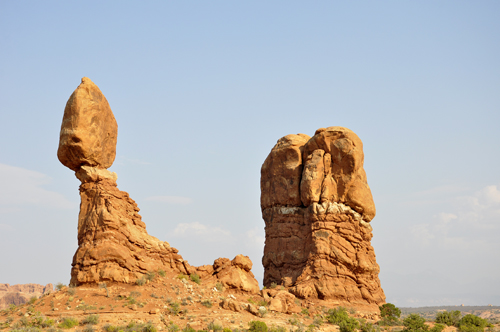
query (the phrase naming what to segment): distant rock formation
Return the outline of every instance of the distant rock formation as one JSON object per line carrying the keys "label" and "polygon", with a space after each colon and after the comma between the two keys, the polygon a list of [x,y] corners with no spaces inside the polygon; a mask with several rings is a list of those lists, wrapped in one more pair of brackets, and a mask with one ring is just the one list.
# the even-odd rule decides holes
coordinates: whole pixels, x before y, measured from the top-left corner
{"label": "distant rock formation", "polygon": [[5,308],[12,304],[17,305],[23,304],[29,301],[31,297],[35,296],[37,298],[44,294],[49,293],[54,290],[53,284],[48,284],[45,286],[29,283],[31,284],[18,284],[10,286],[9,284],[0,284],[0,310]]}
{"label": "distant rock formation", "polygon": [[[117,177],[116,173],[107,170],[115,160],[118,126],[108,102],[98,87],[89,79],[85,77],[67,102],[61,127],[59,147],[57,154],[61,163],[75,172],[77,178],[81,181],[80,190],[81,202],[78,220],[78,248],[73,258],[70,284],[77,285],[107,281],[133,283],[148,272],[163,270],[186,274],[202,273],[219,278],[226,274],[217,270],[216,266],[192,267],[178,254],[178,250],[148,234],[136,203],[127,193],[119,190],[116,183]],[[255,281],[243,283],[235,281],[231,283],[225,279],[228,287],[242,287],[250,291],[255,289],[249,284],[259,285],[250,270],[245,268],[240,268],[238,264],[230,264],[233,277]]]}
{"label": "distant rock formation", "polygon": [[261,168],[261,208],[266,227],[266,239],[263,260],[265,270],[264,285],[269,287],[273,283],[287,287],[289,291],[301,298],[316,298],[336,301],[341,304],[362,304],[377,305],[385,303],[385,296],[378,277],[379,267],[376,262],[374,250],[370,243],[373,229],[369,223],[375,216],[375,206],[363,166],[364,158],[362,142],[354,132],[344,127],[319,128],[312,138],[304,134],[288,135],[277,141]]}

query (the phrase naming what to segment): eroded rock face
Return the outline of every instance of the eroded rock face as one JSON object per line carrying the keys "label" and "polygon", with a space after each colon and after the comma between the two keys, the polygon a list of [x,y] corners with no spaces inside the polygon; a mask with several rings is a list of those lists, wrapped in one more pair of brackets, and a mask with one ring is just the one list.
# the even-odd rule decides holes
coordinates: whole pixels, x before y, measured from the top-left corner
{"label": "eroded rock face", "polygon": [[219,279],[228,287],[247,292],[259,291],[258,284],[250,270],[253,264],[248,257],[239,255],[232,261],[225,259],[216,260],[213,265],[207,265],[197,268],[191,266],[178,254],[178,250],[148,234],[136,203],[127,193],[119,190],[116,183],[117,175],[107,170],[112,164],[115,158],[117,137],[117,124],[108,102],[97,86],[87,78],[83,78],[81,83],[68,100],[63,117],[58,153],[58,157],[62,164],[75,171],[76,177],[81,181],[80,190],[81,202],[78,220],[78,248],[73,258],[70,284],[75,285],[105,281],[133,283],[148,272],[162,270],[190,275],[195,273],[208,277]]}
{"label": "eroded rock face", "polygon": [[[307,135],[289,135],[279,140],[277,145],[272,149],[261,170],[261,208],[266,227],[266,239],[263,261],[265,270],[264,285],[269,287],[273,283],[287,287],[289,291],[301,298],[316,298],[335,301],[341,304],[366,304],[376,306],[385,303],[385,296],[378,277],[379,269],[371,243],[372,229],[369,223],[375,216],[375,207],[363,166],[364,158],[362,142],[354,132],[344,127],[319,128],[313,137],[306,140]],[[293,173],[287,158],[282,156],[294,156]],[[296,138],[293,145],[289,137]],[[303,152],[299,158],[296,151]],[[289,186],[285,191],[283,183]]]}

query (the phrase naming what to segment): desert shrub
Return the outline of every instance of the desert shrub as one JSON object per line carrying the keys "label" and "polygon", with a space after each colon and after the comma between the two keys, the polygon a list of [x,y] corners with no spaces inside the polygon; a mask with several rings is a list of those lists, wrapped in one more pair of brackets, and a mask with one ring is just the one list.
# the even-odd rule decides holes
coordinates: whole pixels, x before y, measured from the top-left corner
{"label": "desert shrub", "polygon": [[197,274],[191,274],[190,277],[191,281],[196,282],[194,283],[199,284],[201,283],[200,276]]}
{"label": "desert shrub", "polygon": [[271,289],[275,289],[277,287],[277,283],[276,282],[272,282],[270,286],[268,287]]}
{"label": "desert shrub", "polygon": [[76,318],[69,317],[65,318],[64,318],[62,322],[57,326],[64,329],[68,329],[73,328],[73,327],[78,325],[79,323],[77,319]]}
{"label": "desert shrub", "polygon": [[143,286],[146,282],[146,279],[143,277],[140,278],[136,280],[136,284],[139,286]]}
{"label": "desert shrub", "polygon": [[268,328],[265,322],[259,321],[250,321],[249,323],[249,327],[248,331],[251,332],[267,332],[268,330]]}
{"label": "desert shrub", "polygon": [[437,323],[428,331],[433,332],[441,332],[445,329],[446,325],[438,323]]}
{"label": "desert shrub", "polygon": [[425,323],[425,319],[419,315],[417,314],[411,314],[403,320],[404,329],[402,330],[405,332],[419,332],[428,331],[429,327]]}
{"label": "desert shrub", "polygon": [[378,323],[378,325],[385,326],[391,326],[400,325],[400,320],[399,320],[401,313],[400,309],[395,306],[396,305],[389,303],[387,303],[379,307],[381,314],[381,319]]}
{"label": "desert shrub", "polygon": [[178,332],[179,330],[179,326],[173,323],[168,326],[168,331],[171,332]]}
{"label": "desert shrub", "polygon": [[349,320],[342,321],[339,325],[339,331],[342,332],[353,332],[357,329],[359,328],[359,323],[356,319],[352,318],[347,319]]}
{"label": "desert shrub", "polygon": [[224,327],[222,332],[232,332],[232,330],[230,328],[226,327],[225,328]]}
{"label": "desert shrub", "polygon": [[94,325],[98,324],[99,320],[99,315],[90,315],[86,317],[80,322],[80,325]]}
{"label": "desert shrub", "polygon": [[359,327],[359,323],[356,319],[349,317],[349,316],[345,308],[341,307],[336,308],[328,310],[326,318],[329,323],[334,324],[339,326],[340,332],[352,332]]}
{"label": "desert shrub", "polygon": [[143,294],[141,293],[136,291],[132,291],[131,293],[130,291],[129,298],[137,298],[141,296]]}
{"label": "desert shrub", "polygon": [[273,325],[274,326],[271,326],[268,330],[268,332],[285,332],[287,331],[285,327],[279,326],[277,326],[277,327]]}
{"label": "desert shrub", "polygon": [[484,319],[472,314],[468,314],[464,316],[457,322],[457,324],[458,330],[462,332],[484,332],[484,328],[490,325],[486,319]]}
{"label": "desert shrub", "polygon": [[196,330],[189,326],[186,326],[183,330],[182,328],[182,332],[196,332]]}
{"label": "desert shrub", "polygon": [[155,327],[151,321],[149,321],[149,322],[142,326],[142,332],[157,332],[157,328]]}
{"label": "desert shrub", "polygon": [[373,323],[368,322],[363,319],[360,319],[359,322],[359,331],[362,332],[378,332],[379,330],[379,328],[372,324]]}
{"label": "desert shrub", "polygon": [[59,291],[66,286],[60,282],[56,284],[56,289]]}
{"label": "desert shrub", "polygon": [[223,284],[221,282],[217,282],[215,286],[218,292],[222,292],[223,290]]}
{"label": "desert shrub", "polygon": [[164,270],[160,269],[161,270],[157,270],[159,271],[157,272],[159,276],[164,277],[166,276],[166,272]]}
{"label": "desert shrub", "polygon": [[208,300],[204,300],[200,303],[204,306],[208,308],[211,308],[212,307],[212,303],[211,301],[207,299]]}
{"label": "desert shrub", "polygon": [[71,285],[70,285],[67,290],[67,292],[70,296],[74,296],[76,293],[76,287]]}
{"label": "desert shrub", "polygon": [[267,302],[264,300],[260,300],[257,304],[259,307],[262,306],[266,307],[267,305],[268,307],[268,302]]}
{"label": "desert shrub", "polygon": [[152,271],[148,272],[146,274],[146,279],[149,281],[153,281],[155,279],[156,275],[156,273]]}
{"label": "desert shrub", "polygon": [[307,308],[303,308],[301,311],[302,316],[303,315],[305,315],[309,316],[309,314],[310,314],[308,309]]}
{"label": "desert shrub", "polygon": [[319,327],[324,324],[322,316],[318,315],[316,315],[313,320],[313,323],[311,323],[317,327]]}
{"label": "desert shrub", "polygon": [[29,300],[29,304],[34,304],[36,302],[37,298],[36,296],[32,296]]}
{"label": "desert shrub", "polygon": [[458,322],[459,321],[461,316],[461,312],[457,310],[453,311],[449,311],[439,312],[436,315],[435,322],[440,324],[444,324],[448,326],[455,326]]}
{"label": "desert shrub", "polygon": [[207,328],[210,332],[211,329],[213,332],[221,332],[223,329],[223,327],[214,321],[210,323],[209,323],[207,327]]}
{"label": "desert shrub", "polygon": [[103,326],[103,330],[107,332],[117,332],[119,331],[119,327],[108,324],[107,324]]}
{"label": "desert shrub", "polygon": [[346,309],[342,307],[338,307],[338,308],[328,310],[326,318],[329,323],[333,324],[338,325],[343,321],[347,320],[350,318],[347,313]]}
{"label": "desert shrub", "polygon": [[178,315],[180,311],[180,306],[178,302],[171,302],[170,305],[169,312],[173,315]]}
{"label": "desert shrub", "polygon": [[94,325],[88,324],[83,328],[82,332],[95,332],[95,330],[93,326]]}
{"label": "desert shrub", "polygon": [[183,279],[187,280],[188,277],[185,275],[181,273],[181,274],[178,275],[178,279],[183,280]]}

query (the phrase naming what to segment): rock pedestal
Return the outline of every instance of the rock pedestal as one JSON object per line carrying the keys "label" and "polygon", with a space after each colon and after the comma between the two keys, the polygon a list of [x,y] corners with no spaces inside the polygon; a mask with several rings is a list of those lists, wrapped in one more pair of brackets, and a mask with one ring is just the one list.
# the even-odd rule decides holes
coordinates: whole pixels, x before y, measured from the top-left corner
{"label": "rock pedestal", "polygon": [[145,224],[141,219],[137,205],[127,193],[119,190],[116,183],[117,175],[107,170],[115,160],[118,126],[108,102],[98,87],[89,78],[83,78],[81,83],[69,98],[64,112],[57,155],[62,164],[76,172],[76,177],[81,181],[80,190],[81,203],[78,221],[78,248],[73,258],[70,284],[75,285],[105,281],[128,283],[133,283],[147,273],[162,270],[189,275],[198,274],[220,280],[224,286],[245,292],[259,292],[258,284],[251,271],[252,262],[246,256],[238,255],[232,262],[224,258],[216,260],[213,266],[207,265],[197,268],[191,266],[178,254],[178,250],[152,236],[147,233]]}
{"label": "rock pedestal", "polygon": [[274,283],[287,287],[292,293],[301,298],[315,298],[335,301],[340,304],[365,304],[375,306],[385,303],[385,296],[378,277],[379,267],[376,262],[374,250],[370,243],[372,236],[372,228],[369,222],[375,217],[375,207],[363,166],[364,158],[362,142],[354,132],[344,127],[319,128],[312,138],[303,134],[285,136],[279,140],[265,161],[261,170],[261,208],[266,227],[266,238],[263,261],[265,270],[264,285],[269,287]]}

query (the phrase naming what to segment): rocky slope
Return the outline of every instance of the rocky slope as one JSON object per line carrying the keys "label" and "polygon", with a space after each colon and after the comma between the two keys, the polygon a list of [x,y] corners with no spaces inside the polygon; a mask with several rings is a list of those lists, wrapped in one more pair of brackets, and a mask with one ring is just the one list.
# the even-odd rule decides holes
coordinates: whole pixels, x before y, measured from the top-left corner
{"label": "rocky slope", "polygon": [[377,310],[378,305],[385,303],[385,296],[378,277],[379,267],[376,262],[374,250],[370,243],[373,229],[369,223],[375,216],[375,207],[363,166],[364,158],[362,142],[354,132],[344,127],[319,128],[312,138],[303,134],[285,136],[279,140],[266,159],[261,170],[261,205],[263,218],[266,224],[266,238],[263,261],[265,270],[264,283],[268,287],[274,284],[286,286],[297,297],[329,300],[343,305],[367,305]]}

